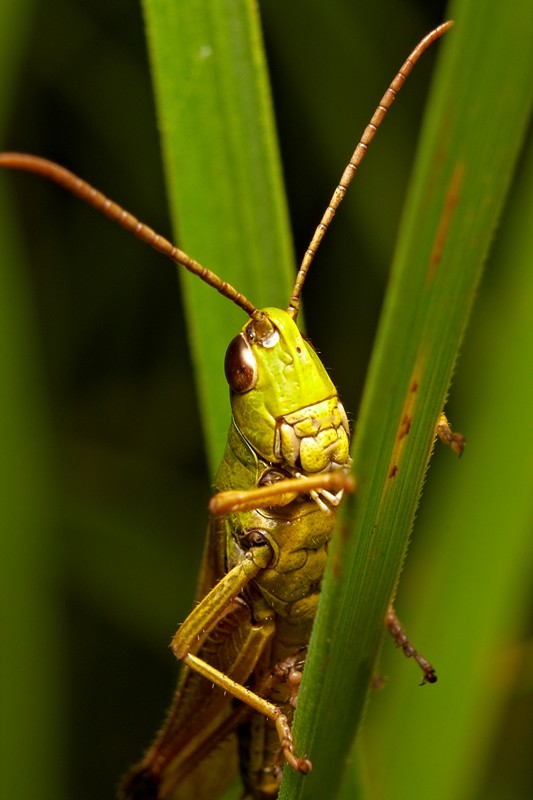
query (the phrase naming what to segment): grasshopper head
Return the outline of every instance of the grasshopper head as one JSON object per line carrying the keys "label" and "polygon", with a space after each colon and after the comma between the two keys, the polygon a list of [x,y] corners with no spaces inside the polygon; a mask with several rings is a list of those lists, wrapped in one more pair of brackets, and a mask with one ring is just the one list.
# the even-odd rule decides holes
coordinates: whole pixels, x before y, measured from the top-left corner
{"label": "grasshopper head", "polygon": [[231,391],[231,398],[234,421],[245,438],[260,457],[271,463],[279,464],[293,472],[314,473],[346,465],[348,461],[349,432],[345,414],[334,386],[316,352],[302,336],[296,324],[285,310],[267,308],[255,314],[228,346],[225,363],[226,375]]}

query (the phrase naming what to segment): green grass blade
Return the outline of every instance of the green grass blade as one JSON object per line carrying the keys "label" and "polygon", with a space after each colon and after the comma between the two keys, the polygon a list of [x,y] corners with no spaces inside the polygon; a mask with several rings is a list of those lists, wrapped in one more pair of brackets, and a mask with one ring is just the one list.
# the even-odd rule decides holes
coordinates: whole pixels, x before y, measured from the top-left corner
{"label": "green grass blade", "polygon": [[533,350],[533,231],[530,222],[533,179],[533,149],[530,145],[514,184],[496,248],[490,259],[485,292],[474,314],[454,386],[461,422],[468,434],[468,449],[458,469],[448,469],[441,460],[427,490],[417,528],[418,544],[405,572],[406,592],[400,591],[400,611],[409,621],[409,632],[436,661],[441,679],[435,692],[417,691],[408,673],[391,662],[396,653],[388,653],[384,673],[393,677],[386,689],[371,705],[362,735],[371,773],[376,777],[375,789],[382,798],[420,798],[527,797],[531,786],[519,777],[530,774],[531,718],[526,701],[530,688],[527,654],[533,565],[532,516],[532,433],[527,423],[533,395],[533,376],[528,366]]}
{"label": "green grass blade", "polygon": [[[294,266],[262,44],[255,4],[247,0],[213,3],[202,0],[144,0],[171,207],[180,244],[188,252],[233,285],[259,307],[266,305],[287,306]],[[243,313],[192,276],[184,276],[186,308],[212,471],[216,469],[222,454],[228,426],[228,392],[222,369],[225,348],[244,322]]]}
{"label": "green grass blade", "polygon": [[528,4],[516,4],[512,16],[495,4],[458,3],[452,9],[457,25],[442,45],[443,54],[427,116],[376,348],[358,423],[353,465],[358,482],[358,493],[345,504],[353,519],[335,543],[306,671],[295,732],[298,748],[312,756],[315,770],[304,780],[286,770],[285,798],[332,797],[361,714],[382,637],[382,621],[397,580],[432,445],[434,426],[446,397],[455,360],[495,225],[507,192],[531,108],[531,10]]}

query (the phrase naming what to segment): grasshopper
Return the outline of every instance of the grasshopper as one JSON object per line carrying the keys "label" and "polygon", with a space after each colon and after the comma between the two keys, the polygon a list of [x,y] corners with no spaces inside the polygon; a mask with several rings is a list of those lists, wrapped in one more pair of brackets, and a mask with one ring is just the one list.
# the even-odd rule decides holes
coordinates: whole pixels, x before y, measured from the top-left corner
{"label": "grasshopper", "polygon": [[[311,770],[311,760],[296,754],[291,732],[291,722],[338,507],[344,492],[353,490],[349,455],[350,433],[346,414],[332,381],[310,343],[304,339],[297,326],[301,292],[314,255],[368,147],[404,81],[426,48],[452,26],[448,21],[429,33],[414,49],[390,85],[356,147],[305,254],[286,310],[267,308],[259,310],[237,290],[78,177],[58,165],[35,156],[13,153],[0,154],[0,166],[32,172],[54,181],[112,219],[163,254],[195,274],[241,308],[250,318],[228,346],[224,368],[230,389],[232,416],[225,453],[217,474],[196,606],[171,640],[173,653],[184,665],[175,697],[165,724],[143,759],[123,780],[119,793],[124,800],[181,800],[216,797],[240,767],[247,796],[263,800],[277,797],[284,762],[303,774]],[[385,621],[397,645],[421,665],[424,683],[437,680],[432,666],[410,645],[391,607]],[[451,432],[443,416],[436,433],[458,453],[464,441]]]}

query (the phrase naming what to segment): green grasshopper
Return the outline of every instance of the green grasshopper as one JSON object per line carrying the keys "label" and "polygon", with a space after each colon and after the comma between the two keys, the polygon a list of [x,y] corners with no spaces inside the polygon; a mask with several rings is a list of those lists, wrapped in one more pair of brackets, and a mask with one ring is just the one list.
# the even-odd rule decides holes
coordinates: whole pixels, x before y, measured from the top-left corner
{"label": "green grasshopper", "polygon": [[[334,386],[314,349],[302,336],[296,324],[306,275],[317,249],[373,137],[415,63],[429,45],[453,24],[448,21],[431,32],[416,46],[385,93],[346,168],[306,252],[286,311],[270,307],[259,311],[247,298],[88,184],[58,165],[29,154],[0,153],[0,166],[37,173],[61,185],[218,290],[250,317],[229,345],[224,366],[231,394],[232,418],[225,452],[216,480],[196,606],[173,637],[172,651],[184,665],[175,697],[164,726],[143,759],[123,780],[119,795],[126,800],[181,800],[217,797],[239,768],[248,797],[265,799],[277,797],[284,762],[303,774],[312,769],[310,759],[296,755],[291,732],[292,718],[338,506],[345,491],[353,490],[349,452],[350,434],[346,415]],[[409,643],[391,607],[385,621],[397,644],[422,667],[424,683],[437,680],[432,667]],[[444,417],[436,430],[440,438],[460,453],[464,441],[451,432]]]}

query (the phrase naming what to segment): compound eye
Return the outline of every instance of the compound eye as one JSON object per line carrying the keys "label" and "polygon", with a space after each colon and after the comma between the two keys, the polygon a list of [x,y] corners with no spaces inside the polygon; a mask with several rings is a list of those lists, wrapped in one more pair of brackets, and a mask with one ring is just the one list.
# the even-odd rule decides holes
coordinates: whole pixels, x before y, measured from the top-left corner
{"label": "compound eye", "polygon": [[240,333],[231,341],[227,349],[225,359],[225,373],[227,381],[232,391],[238,394],[243,394],[253,389],[257,382],[257,363],[251,347],[243,333]]}

